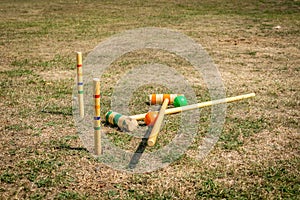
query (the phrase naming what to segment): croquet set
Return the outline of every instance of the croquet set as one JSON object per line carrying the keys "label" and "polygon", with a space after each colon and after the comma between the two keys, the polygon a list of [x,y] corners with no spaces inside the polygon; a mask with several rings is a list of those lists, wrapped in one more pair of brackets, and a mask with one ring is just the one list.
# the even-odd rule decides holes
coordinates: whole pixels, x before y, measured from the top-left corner
{"label": "croquet set", "polygon": [[[149,94],[149,105],[161,105],[159,111],[150,111],[146,113],[136,115],[128,116],[122,114],[115,111],[110,111],[105,114],[105,121],[109,124],[118,127],[122,131],[132,131],[136,129],[139,125],[138,121],[143,119],[147,126],[151,126],[151,132],[148,138],[147,145],[151,147],[155,145],[158,136],[164,119],[164,115],[174,114],[191,110],[196,109],[202,108],[215,105],[220,104],[228,103],[253,97],[256,95],[253,93],[242,95],[199,103],[189,105],[186,96],[183,94]],[[96,156],[101,154],[101,123],[100,112],[101,108],[100,103],[100,78],[94,78],[93,81],[94,113],[94,147]],[[82,65],[82,56],[81,52],[77,52],[77,87],[78,91],[79,111],[80,117],[84,117],[83,90]]]}

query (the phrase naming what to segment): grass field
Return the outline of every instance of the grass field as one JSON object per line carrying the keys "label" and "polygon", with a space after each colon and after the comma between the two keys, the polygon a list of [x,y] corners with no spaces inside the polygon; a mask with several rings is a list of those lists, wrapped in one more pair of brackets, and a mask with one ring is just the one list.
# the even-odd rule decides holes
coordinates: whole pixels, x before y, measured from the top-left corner
{"label": "grass field", "polygon": [[[0,107],[0,199],[300,199],[300,133],[299,129],[300,97],[300,0],[194,0],[188,1],[174,0],[128,1],[64,0],[41,1],[27,0],[0,0],[0,43],[1,47],[0,56]],[[181,158],[167,167],[150,173],[140,174],[130,174],[112,169],[95,160],[82,144],[76,132],[72,114],[72,94],[76,69],[75,51],[81,51],[85,57],[102,41],[117,33],[139,27],[156,27],[173,29],[187,35],[203,46],[218,67],[225,85],[227,96],[256,92],[256,98],[228,105],[225,125],[219,140],[210,154],[199,162],[194,156],[202,135],[207,131],[209,108],[203,110],[198,137]],[[172,59],[166,54],[149,54],[142,52],[120,59],[106,75],[105,93],[102,106],[109,110],[109,95],[119,71],[125,67],[129,68],[141,62],[140,57],[160,62],[166,62],[175,68],[182,61]],[[110,127],[112,141],[121,147],[128,148],[132,138],[125,137],[115,129]],[[209,100],[206,90],[196,83],[194,87],[198,100]],[[168,142],[168,137],[163,137],[158,145],[163,145]],[[131,106],[141,103],[138,98]],[[151,92],[151,86],[143,90]],[[137,92],[138,97],[146,92]]]}

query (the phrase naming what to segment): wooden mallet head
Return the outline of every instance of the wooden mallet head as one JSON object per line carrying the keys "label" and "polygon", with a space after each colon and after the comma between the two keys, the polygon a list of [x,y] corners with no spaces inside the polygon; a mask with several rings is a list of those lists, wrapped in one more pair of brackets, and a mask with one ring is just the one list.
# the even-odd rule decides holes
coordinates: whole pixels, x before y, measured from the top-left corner
{"label": "wooden mallet head", "polygon": [[123,131],[130,131],[128,132],[135,130],[137,128],[138,124],[137,120],[121,114],[116,112],[110,111],[106,113],[105,118],[107,123],[117,126]]}

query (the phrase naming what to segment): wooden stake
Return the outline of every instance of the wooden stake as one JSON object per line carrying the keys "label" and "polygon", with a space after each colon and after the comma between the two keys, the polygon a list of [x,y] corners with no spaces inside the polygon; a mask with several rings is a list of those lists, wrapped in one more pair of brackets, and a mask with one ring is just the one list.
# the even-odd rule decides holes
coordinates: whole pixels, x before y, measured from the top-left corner
{"label": "wooden stake", "polygon": [[77,81],[78,93],[79,105],[79,109],[80,117],[83,118],[84,116],[84,110],[83,93],[83,82],[82,65],[82,54],[81,52],[77,52]]}
{"label": "wooden stake", "polygon": [[166,98],[163,103],[163,105],[162,105],[157,117],[154,125],[149,137],[148,142],[147,141],[148,146],[154,146],[156,142],[157,137],[161,127],[161,125],[163,121],[166,109],[169,103],[169,99],[167,98]]}
{"label": "wooden stake", "polygon": [[93,79],[94,87],[94,93],[95,107],[94,124],[94,141],[95,153],[96,155],[100,155],[101,153],[101,134],[100,117],[100,79],[96,78]]}

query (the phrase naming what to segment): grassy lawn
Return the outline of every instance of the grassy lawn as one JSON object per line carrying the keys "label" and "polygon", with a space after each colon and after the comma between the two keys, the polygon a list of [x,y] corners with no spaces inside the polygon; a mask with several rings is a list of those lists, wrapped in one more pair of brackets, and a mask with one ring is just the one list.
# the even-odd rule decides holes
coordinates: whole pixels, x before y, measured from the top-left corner
{"label": "grassy lawn", "polygon": [[[300,35],[300,0],[246,0],[242,1],[218,0],[193,0],[189,1],[177,0],[126,1],[66,0],[39,1],[29,0],[0,0],[0,47],[0,107],[0,199],[300,199],[300,136],[299,128],[300,106]],[[83,59],[101,42],[115,34],[127,30],[142,27],[155,27],[173,29],[185,34],[203,46],[219,69],[225,86],[227,97],[253,92],[257,93],[254,99],[228,104],[226,120],[221,136],[209,155],[201,160],[194,159],[202,137],[208,131],[210,108],[202,109],[199,130],[192,144],[184,155],[167,167],[150,173],[132,174],[114,170],[96,160],[87,150],[78,136],[72,113],[72,95],[76,70],[76,51],[83,51]],[[174,68],[186,66],[181,73],[194,82],[193,87],[199,101],[209,100],[207,89],[190,73],[188,63],[165,52],[155,53],[148,50],[125,56],[113,63],[111,68],[103,76],[103,113],[109,109],[111,91],[124,70],[150,61],[164,63]],[[149,85],[137,90],[130,105],[134,113],[147,112],[147,105],[141,104],[143,96],[153,91],[164,92],[169,89],[161,86]],[[115,128],[105,127],[111,140],[122,149],[133,150],[136,143],[135,138],[123,134]],[[155,150],[167,144],[178,126],[176,116],[168,116],[169,125],[165,125]]]}

